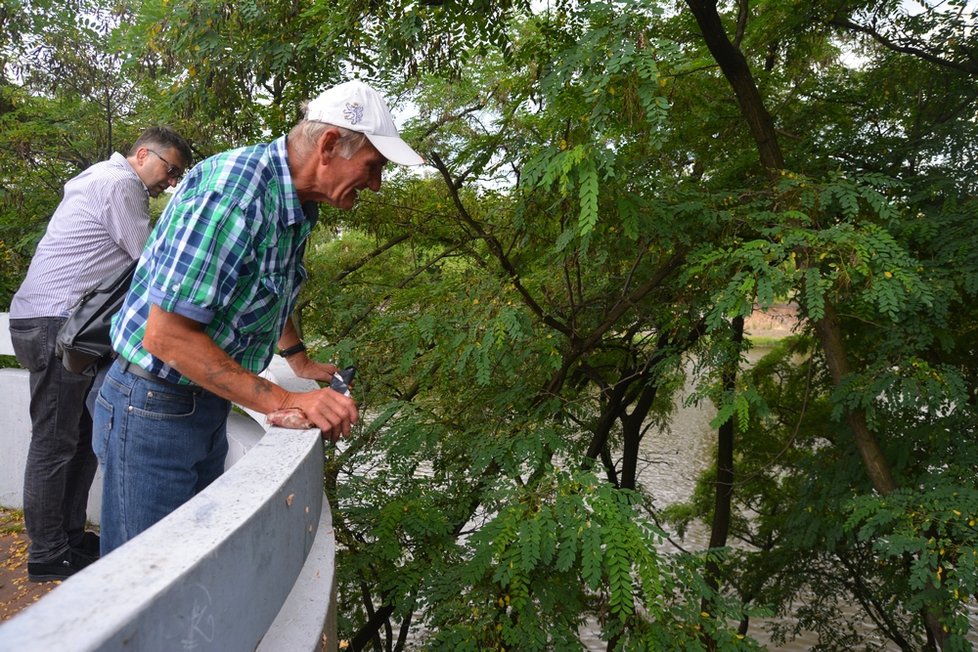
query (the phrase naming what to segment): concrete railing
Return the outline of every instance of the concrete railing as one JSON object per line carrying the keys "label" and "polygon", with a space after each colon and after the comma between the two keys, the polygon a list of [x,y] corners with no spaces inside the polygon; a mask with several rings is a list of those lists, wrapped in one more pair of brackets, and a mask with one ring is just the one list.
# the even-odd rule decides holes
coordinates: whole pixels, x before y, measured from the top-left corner
{"label": "concrete railing", "polygon": [[[97,651],[252,650],[297,652],[335,648],[335,542],[328,503],[323,493],[323,447],[319,432],[265,428],[261,414],[234,412],[229,424],[228,470],[203,492],[127,544],[73,576],[0,628],[0,650],[34,651]],[[0,504],[19,508],[24,464],[29,438],[27,371],[0,368],[0,445],[5,467],[0,484]],[[293,391],[315,384],[294,377],[284,361],[277,357],[265,375]],[[11,354],[6,315],[0,313],[0,354]],[[89,515],[97,519],[101,480],[97,476]]]}

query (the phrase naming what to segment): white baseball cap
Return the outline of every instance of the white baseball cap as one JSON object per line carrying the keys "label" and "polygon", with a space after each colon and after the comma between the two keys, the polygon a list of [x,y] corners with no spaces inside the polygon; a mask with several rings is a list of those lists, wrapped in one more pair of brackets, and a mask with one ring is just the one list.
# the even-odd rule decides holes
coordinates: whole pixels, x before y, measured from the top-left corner
{"label": "white baseball cap", "polygon": [[389,160],[400,165],[417,165],[425,163],[423,158],[418,154],[399,136],[386,102],[375,90],[359,80],[353,80],[333,86],[308,103],[306,115],[307,120],[323,122],[355,131],[364,133],[377,150]]}

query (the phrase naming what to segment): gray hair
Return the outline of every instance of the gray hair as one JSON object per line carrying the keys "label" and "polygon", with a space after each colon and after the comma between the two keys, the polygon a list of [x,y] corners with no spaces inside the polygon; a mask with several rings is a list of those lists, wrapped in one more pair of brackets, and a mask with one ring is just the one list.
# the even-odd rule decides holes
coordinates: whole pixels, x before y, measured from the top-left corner
{"label": "gray hair", "polygon": [[369,141],[365,134],[342,127],[323,122],[311,120],[301,120],[290,132],[288,136],[290,144],[300,153],[305,154],[314,148],[323,134],[329,129],[333,128],[339,131],[341,137],[336,144],[336,152],[345,159],[349,159]]}

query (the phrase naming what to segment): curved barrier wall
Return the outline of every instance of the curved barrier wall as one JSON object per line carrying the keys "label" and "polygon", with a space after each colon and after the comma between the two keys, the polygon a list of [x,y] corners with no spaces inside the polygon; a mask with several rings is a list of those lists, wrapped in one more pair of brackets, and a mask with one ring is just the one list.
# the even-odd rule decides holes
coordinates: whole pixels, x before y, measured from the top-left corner
{"label": "curved barrier wall", "polygon": [[[0,627],[0,650],[39,651],[139,650],[144,651],[261,650],[267,652],[335,649],[334,572],[335,545],[328,502],[323,494],[323,446],[318,430],[264,429],[261,415],[235,413],[229,424],[229,469],[203,492],[139,536],[61,584],[35,604]],[[15,369],[1,369],[0,386],[5,405],[0,413],[0,444],[7,469],[0,491],[0,504],[19,507],[20,485],[30,428],[26,410],[27,372]],[[285,362],[277,358],[266,375],[284,386],[298,390],[315,383],[294,378]],[[0,354],[10,354],[5,315],[0,320]]]}

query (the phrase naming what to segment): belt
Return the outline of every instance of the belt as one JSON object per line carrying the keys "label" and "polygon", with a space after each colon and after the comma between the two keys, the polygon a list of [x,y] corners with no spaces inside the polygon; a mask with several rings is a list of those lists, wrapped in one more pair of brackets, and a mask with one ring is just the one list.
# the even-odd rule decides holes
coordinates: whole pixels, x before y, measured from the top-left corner
{"label": "belt", "polygon": [[166,384],[185,389],[192,390],[198,390],[202,388],[198,385],[193,383],[189,384],[180,384],[156,375],[137,365],[125,359],[120,359],[120,366],[121,370],[144,379]]}

